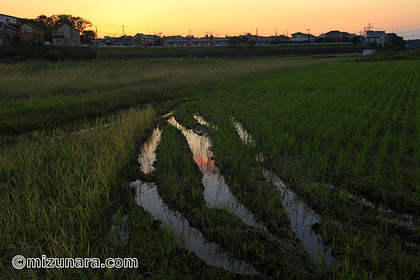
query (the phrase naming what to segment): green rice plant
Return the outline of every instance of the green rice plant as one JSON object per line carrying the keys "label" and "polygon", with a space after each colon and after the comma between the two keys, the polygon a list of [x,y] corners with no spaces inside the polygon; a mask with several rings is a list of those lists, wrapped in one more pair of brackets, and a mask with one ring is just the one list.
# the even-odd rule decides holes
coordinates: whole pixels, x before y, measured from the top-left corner
{"label": "green rice plant", "polygon": [[[357,240],[347,258],[339,260],[356,269],[345,270],[346,277],[353,278],[365,275],[385,275],[384,269],[388,267],[390,258],[381,253],[391,246],[390,241],[398,235],[401,241],[407,238],[408,231],[398,228],[387,220],[377,223],[378,207],[371,209],[361,201],[324,187],[328,184],[362,196],[375,203],[400,213],[418,213],[417,203],[419,178],[417,165],[419,154],[418,144],[410,139],[417,135],[418,126],[415,121],[417,112],[414,108],[419,104],[416,97],[419,79],[418,61],[411,62],[341,63],[292,71],[237,85],[221,87],[211,99],[192,102],[191,106],[219,127],[223,127],[231,115],[240,120],[255,137],[258,151],[267,155],[263,165],[276,171],[305,201],[324,216],[333,215],[345,224],[343,235],[336,226],[329,227],[321,226],[323,236],[335,244],[340,252],[346,248],[345,240]],[[244,166],[235,167],[236,163],[247,157],[245,153],[241,154],[227,136],[221,134],[232,135],[226,132],[214,132],[215,148],[220,154],[220,161],[226,163],[224,171],[228,179],[233,181],[243,177],[250,177],[250,181],[259,179],[243,173],[241,169],[250,169]],[[406,264],[401,275],[415,275],[417,264]],[[400,257],[411,250],[400,242],[403,249],[395,254]],[[319,182],[323,188],[308,187]],[[244,195],[243,186],[237,195]]]}

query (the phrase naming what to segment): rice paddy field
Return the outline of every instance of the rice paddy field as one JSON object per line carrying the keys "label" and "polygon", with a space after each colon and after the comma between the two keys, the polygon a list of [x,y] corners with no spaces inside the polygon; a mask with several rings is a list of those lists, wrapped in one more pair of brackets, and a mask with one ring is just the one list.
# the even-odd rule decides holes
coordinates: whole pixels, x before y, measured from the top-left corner
{"label": "rice paddy field", "polygon": [[[0,279],[344,279],[420,279],[420,60],[396,60],[360,61],[351,56],[339,58],[266,58],[234,60],[161,59],[50,63],[44,62],[27,62],[15,65],[0,65],[0,236]],[[138,258],[137,268],[14,269],[11,260],[17,255],[39,259],[43,255],[52,258]]]}

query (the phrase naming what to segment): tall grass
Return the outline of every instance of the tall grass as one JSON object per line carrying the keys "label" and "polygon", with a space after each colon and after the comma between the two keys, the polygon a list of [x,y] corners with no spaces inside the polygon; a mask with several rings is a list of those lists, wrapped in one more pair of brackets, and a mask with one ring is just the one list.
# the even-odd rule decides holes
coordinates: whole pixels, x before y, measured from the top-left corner
{"label": "tall grass", "polygon": [[[46,271],[32,269],[18,271],[13,269],[10,264],[14,255],[20,254],[27,257],[40,257],[44,254],[48,257],[92,257],[105,258],[108,253],[103,245],[107,240],[112,213],[123,199],[116,194],[121,193],[126,184],[123,180],[126,176],[128,163],[132,160],[135,141],[149,129],[154,119],[154,111],[150,106],[143,110],[136,109],[128,110],[109,120],[109,127],[89,126],[84,130],[68,135],[57,132],[52,137],[44,138],[35,133],[33,141],[23,141],[0,153],[0,187],[2,191],[0,198],[0,226],[2,230],[0,243],[1,259],[1,277],[39,277],[54,278],[72,275],[79,278],[89,271],[79,271],[51,269]],[[92,272],[96,275],[104,272]]]}

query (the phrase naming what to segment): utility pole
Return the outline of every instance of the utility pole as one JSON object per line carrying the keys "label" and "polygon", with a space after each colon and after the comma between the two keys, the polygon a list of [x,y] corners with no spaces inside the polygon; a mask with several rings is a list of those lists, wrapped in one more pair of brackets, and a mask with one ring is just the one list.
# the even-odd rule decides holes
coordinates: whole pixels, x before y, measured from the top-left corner
{"label": "utility pole", "polygon": [[371,23],[368,23],[368,26],[364,28],[364,35],[366,39],[367,31],[372,31],[373,27],[372,28]]}
{"label": "utility pole", "polygon": [[95,25],[96,29],[95,39],[98,39],[99,38],[98,34],[97,25]]}
{"label": "utility pole", "polygon": [[122,24],[123,30],[123,36],[125,36],[125,28],[124,30],[125,26],[123,25]]}

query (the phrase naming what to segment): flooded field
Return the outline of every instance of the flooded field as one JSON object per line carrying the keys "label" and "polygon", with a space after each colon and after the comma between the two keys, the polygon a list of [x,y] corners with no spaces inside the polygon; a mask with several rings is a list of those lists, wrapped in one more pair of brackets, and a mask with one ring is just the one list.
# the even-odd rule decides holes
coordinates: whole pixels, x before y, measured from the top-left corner
{"label": "flooded field", "polygon": [[250,274],[259,274],[250,264],[236,260],[230,253],[223,250],[218,244],[208,241],[199,230],[190,226],[188,220],[182,216],[179,212],[169,210],[167,205],[163,202],[158,193],[156,185],[152,183],[146,183],[139,180],[130,185],[136,189],[136,203],[150,213],[156,219],[162,222],[164,227],[168,228],[171,232],[176,242],[186,249],[194,253],[200,258],[204,260],[207,264],[226,269],[237,273]]}
{"label": "flooded field", "polygon": [[[201,182],[203,186],[203,197],[207,207],[211,209],[224,209],[238,217],[244,224],[262,230],[270,240],[282,242],[275,237],[276,233],[271,231],[265,226],[265,222],[260,220],[243,204],[239,202],[226,181],[215,161],[216,157],[210,136],[219,134],[219,128],[197,113],[187,116],[191,121],[188,128],[176,120],[176,112],[171,112],[161,117],[171,126],[176,128],[184,137],[192,154],[192,158],[202,175]],[[326,222],[339,231],[343,231],[348,226],[341,220],[335,221],[328,217],[327,221],[308,204],[274,172],[263,166],[267,158],[263,152],[259,152],[249,158],[253,161],[249,164],[261,165],[261,175],[268,187],[274,186],[278,194],[278,198],[290,222],[290,228],[294,236],[299,240],[308,257],[314,263],[323,263],[332,268],[339,264],[334,252],[334,245],[329,238],[325,239],[325,235],[315,228]],[[209,241],[199,230],[191,226],[187,218],[177,211],[170,210],[158,193],[159,186],[138,180],[131,185],[137,189],[136,196],[137,204],[153,215],[155,219],[161,221],[163,225],[173,231],[174,239],[184,248],[193,252],[208,264],[214,266],[219,266],[234,272],[248,274],[255,274],[259,273],[249,262],[235,258],[233,252],[226,251],[219,243]],[[377,211],[377,219],[381,219],[397,226],[405,227],[409,230],[416,231],[415,218],[408,214],[398,214],[391,210],[374,204],[365,198],[354,195],[345,190],[330,186],[331,190],[336,191],[347,199],[356,201],[361,205]],[[144,145],[139,156],[140,170],[147,175],[156,169],[152,166],[156,159],[156,149],[161,139],[162,130],[158,127],[152,133],[151,137]],[[235,117],[230,117],[230,122],[242,144],[256,149],[258,144],[252,136]],[[417,248],[416,242],[411,242],[407,247]],[[298,251],[298,247],[288,246],[289,250],[294,250]]]}
{"label": "flooded field", "polygon": [[[300,57],[295,59],[205,60],[176,60],[75,63],[52,65],[7,65],[3,80],[9,92],[5,96],[0,124],[0,188],[1,237],[0,279],[27,279],[298,279],[417,279],[420,274],[420,100],[420,61],[354,61]],[[10,261],[18,254],[27,257],[57,257],[138,258],[138,267],[130,269],[14,269]],[[39,84],[36,90],[27,85]]]}
{"label": "flooded field", "polygon": [[192,130],[188,130],[177,122],[173,116],[167,121],[172,125],[181,131],[187,140],[190,148],[193,154],[194,159],[203,175],[202,182],[205,188],[204,195],[205,200],[209,208],[220,208],[229,210],[239,217],[245,224],[252,226],[256,226],[258,225],[252,213],[236,200],[223,178],[214,162],[211,150],[211,143],[209,138],[203,135],[199,135]]}

